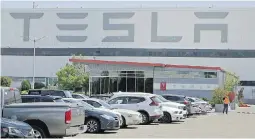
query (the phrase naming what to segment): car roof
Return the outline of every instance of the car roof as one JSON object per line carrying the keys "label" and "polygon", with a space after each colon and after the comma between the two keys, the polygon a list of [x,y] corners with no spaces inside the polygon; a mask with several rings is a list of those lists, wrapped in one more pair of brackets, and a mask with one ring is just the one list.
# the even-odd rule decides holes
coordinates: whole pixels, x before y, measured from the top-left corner
{"label": "car roof", "polygon": [[184,95],[171,94],[162,94],[162,96],[172,96],[185,97]]}
{"label": "car roof", "polygon": [[154,94],[147,93],[141,92],[117,92],[116,94],[115,92],[113,96],[157,96]]}
{"label": "car roof", "polygon": [[30,89],[27,91],[66,91],[68,90],[64,90],[52,89]]}
{"label": "car roof", "polygon": [[93,98],[86,98],[84,99],[80,99],[83,100],[89,100],[96,101],[99,102],[104,100]]}
{"label": "car roof", "polygon": [[46,97],[55,99],[58,98],[63,98],[59,96],[43,95],[21,95],[21,97]]}

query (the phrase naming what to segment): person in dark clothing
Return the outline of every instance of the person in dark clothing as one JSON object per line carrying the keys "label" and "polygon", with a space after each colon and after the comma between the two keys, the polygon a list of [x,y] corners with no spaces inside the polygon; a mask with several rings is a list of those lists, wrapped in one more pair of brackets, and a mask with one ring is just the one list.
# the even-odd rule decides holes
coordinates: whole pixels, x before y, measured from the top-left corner
{"label": "person in dark clothing", "polygon": [[230,102],[228,96],[225,96],[223,99],[223,104],[224,102],[223,106],[224,104],[223,113],[224,115],[224,111],[227,115],[228,114],[228,110],[229,102]]}

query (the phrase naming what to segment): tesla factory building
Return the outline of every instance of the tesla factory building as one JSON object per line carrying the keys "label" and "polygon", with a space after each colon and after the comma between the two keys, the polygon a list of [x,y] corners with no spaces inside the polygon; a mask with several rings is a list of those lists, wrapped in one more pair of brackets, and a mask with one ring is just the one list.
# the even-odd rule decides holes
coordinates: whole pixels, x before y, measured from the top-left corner
{"label": "tesla factory building", "polygon": [[[224,8],[220,9],[214,8],[150,8],[102,9],[81,9],[2,9],[2,33],[1,56],[2,59],[1,76],[10,76],[17,81],[25,77],[30,79],[33,75],[33,56],[35,47],[35,72],[36,80],[41,80],[52,79],[56,77],[55,73],[68,62],[72,55],[84,55],[86,59],[110,61],[116,61],[148,63],[155,63],[212,67],[219,67],[237,74],[242,82],[248,84],[252,84],[255,79],[255,67],[253,63],[255,62],[255,26],[255,8]],[[186,69],[185,74],[195,74]],[[194,84],[191,79],[189,84]]]}

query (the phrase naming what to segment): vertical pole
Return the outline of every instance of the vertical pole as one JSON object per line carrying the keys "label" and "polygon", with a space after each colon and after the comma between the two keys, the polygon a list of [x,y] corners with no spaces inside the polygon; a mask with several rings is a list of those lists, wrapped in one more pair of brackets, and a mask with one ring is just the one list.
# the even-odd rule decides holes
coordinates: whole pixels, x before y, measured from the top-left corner
{"label": "vertical pole", "polygon": [[90,97],[91,95],[91,77],[89,75],[89,93],[88,91]]}
{"label": "vertical pole", "polygon": [[144,76],[144,92],[147,90],[145,89],[146,87],[145,88],[146,83],[145,85],[146,78]]}
{"label": "vertical pole", "polygon": [[154,83],[155,71],[155,66],[153,66],[153,83],[152,84],[153,88],[152,92],[153,91],[152,93],[154,93]]}
{"label": "vertical pole", "polygon": [[33,54],[33,74],[32,85],[32,89],[34,89],[35,77],[35,45],[36,41],[34,38],[33,43],[34,43]]}
{"label": "vertical pole", "polygon": [[126,91],[124,92],[128,92],[127,89],[127,71],[126,73]]}
{"label": "vertical pole", "polygon": [[137,82],[136,80],[137,80],[136,76],[137,70],[135,70],[135,92],[137,92],[136,86]]}

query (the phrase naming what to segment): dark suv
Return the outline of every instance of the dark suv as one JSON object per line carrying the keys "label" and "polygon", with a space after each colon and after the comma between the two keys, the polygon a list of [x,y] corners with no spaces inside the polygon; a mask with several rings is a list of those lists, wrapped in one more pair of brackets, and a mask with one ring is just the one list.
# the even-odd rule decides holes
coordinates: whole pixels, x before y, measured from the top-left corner
{"label": "dark suv", "polygon": [[186,96],[179,95],[167,94],[163,94],[162,96],[166,99],[170,101],[175,102],[186,105],[186,107],[189,115],[190,113],[191,115],[191,103],[186,97]]}
{"label": "dark suv", "polygon": [[28,95],[43,95],[41,96],[48,95],[55,96],[59,96],[63,98],[72,98],[72,95],[70,91],[62,90],[48,90],[44,89],[46,90],[42,89],[32,89],[34,90],[29,90],[28,93]]}
{"label": "dark suv", "polygon": [[61,98],[63,97],[56,96],[52,96],[46,95],[48,96],[34,95],[21,95],[22,103],[26,103],[41,102],[63,102],[65,101]]}

